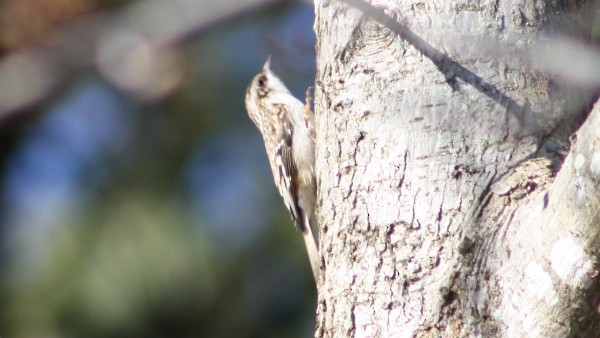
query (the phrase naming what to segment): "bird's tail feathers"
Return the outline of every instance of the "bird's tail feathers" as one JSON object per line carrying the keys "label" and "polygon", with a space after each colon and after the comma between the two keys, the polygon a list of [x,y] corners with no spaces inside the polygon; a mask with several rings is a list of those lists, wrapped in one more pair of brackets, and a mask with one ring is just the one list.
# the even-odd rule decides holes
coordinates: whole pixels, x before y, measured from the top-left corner
{"label": "bird's tail feathers", "polygon": [[312,231],[309,221],[308,217],[304,214],[304,222],[305,222],[302,233],[303,237],[305,243],[311,266],[316,285],[318,285],[318,281],[320,268],[320,257],[317,243]]}

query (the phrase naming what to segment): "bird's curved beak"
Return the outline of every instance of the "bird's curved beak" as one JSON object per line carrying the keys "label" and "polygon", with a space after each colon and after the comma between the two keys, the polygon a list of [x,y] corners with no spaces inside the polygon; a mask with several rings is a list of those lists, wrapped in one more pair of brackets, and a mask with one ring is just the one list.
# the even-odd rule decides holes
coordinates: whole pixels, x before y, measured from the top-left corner
{"label": "bird's curved beak", "polygon": [[263,71],[270,71],[271,55],[269,55],[263,67]]}

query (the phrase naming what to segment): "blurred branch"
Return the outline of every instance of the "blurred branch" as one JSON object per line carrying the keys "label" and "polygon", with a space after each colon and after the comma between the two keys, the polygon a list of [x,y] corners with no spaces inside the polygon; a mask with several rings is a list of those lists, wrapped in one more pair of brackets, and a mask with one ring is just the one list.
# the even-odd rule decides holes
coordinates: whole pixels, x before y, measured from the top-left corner
{"label": "blurred branch", "polygon": [[14,52],[0,59],[0,128],[13,119],[21,120],[27,112],[58,93],[75,73],[95,69],[115,86],[142,99],[152,99],[163,95],[175,86],[182,74],[181,64],[173,47],[178,43],[204,32],[211,27],[240,16],[254,9],[276,3],[276,0],[227,0],[217,1],[195,0],[141,0],[115,12],[93,14],[79,21],[65,26],[52,40],[28,49]]}

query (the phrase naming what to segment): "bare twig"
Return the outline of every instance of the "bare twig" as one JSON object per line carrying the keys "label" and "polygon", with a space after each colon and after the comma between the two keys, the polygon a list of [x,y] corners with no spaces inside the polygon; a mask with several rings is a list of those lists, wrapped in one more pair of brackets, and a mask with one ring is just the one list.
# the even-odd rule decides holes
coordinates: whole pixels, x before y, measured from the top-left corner
{"label": "bare twig", "polygon": [[178,43],[202,33],[220,23],[237,17],[253,9],[275,3],[277,0],[227,0],[210,2],[202,0],[140,0],[116,12],[95,14],[65,27],[49,43],[9,54],[0,61],[0,124],[18,117],[16,113],[29,109],[48,99],[64,87],[74,73],[96,69],[107,79],[118,87],[142,98],[153,98],[171,85],[175,79],[170,73],[171,67],[177,67],[177,53],[173,54],[173,47]]}

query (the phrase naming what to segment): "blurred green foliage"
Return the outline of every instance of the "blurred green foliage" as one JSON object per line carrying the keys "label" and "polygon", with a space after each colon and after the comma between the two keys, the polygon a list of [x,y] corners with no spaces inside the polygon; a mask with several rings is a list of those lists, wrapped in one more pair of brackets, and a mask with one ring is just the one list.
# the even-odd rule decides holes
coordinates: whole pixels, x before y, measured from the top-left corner
{"label": "blurred green foliage", "polygon": [[107,205],[82,219],[74,219],[59,230],[52,239],[48,264],[35,279],[26,281],[26,289],[19,278],[9,283],[10,299],[9,318],[19,336],[40,337],[54,331],[59,337],[64,329],[76,336],[91,336],[106,337],[128,335],[156,336],[162,331],[169,336],[178,332],[169,331],[169,324],[182,333],[192,329],[176,325],[180,318],[189,318],[196,322],[208,317],[217,299],[216,268],[219,264],[204,236],[197,230],[185,225],[180,212],[160,201],[148,201],[142,196],[129,195],[115,198]]}
{"label": "blurred green foliage", "polygon": [[71,87],[61,89],[63,96],[40,107],[40,118],[26,128],[3,163],[2,228],[2,259],[0,285],[0,337],[303,337],[313,335],[316,292],[302,242],[274,188],[259,135],[245,113],[243,100],[246,83],[260,69],[267,54],[271,53],[281,76],[301,98],[314,78],[314,39],[312,31],[312,8],[305,4],[288,3],[215,28],[180,47],[187,72],[183,86],[160,101],[140,102],[102,83],[91,73],[81,74]]}

